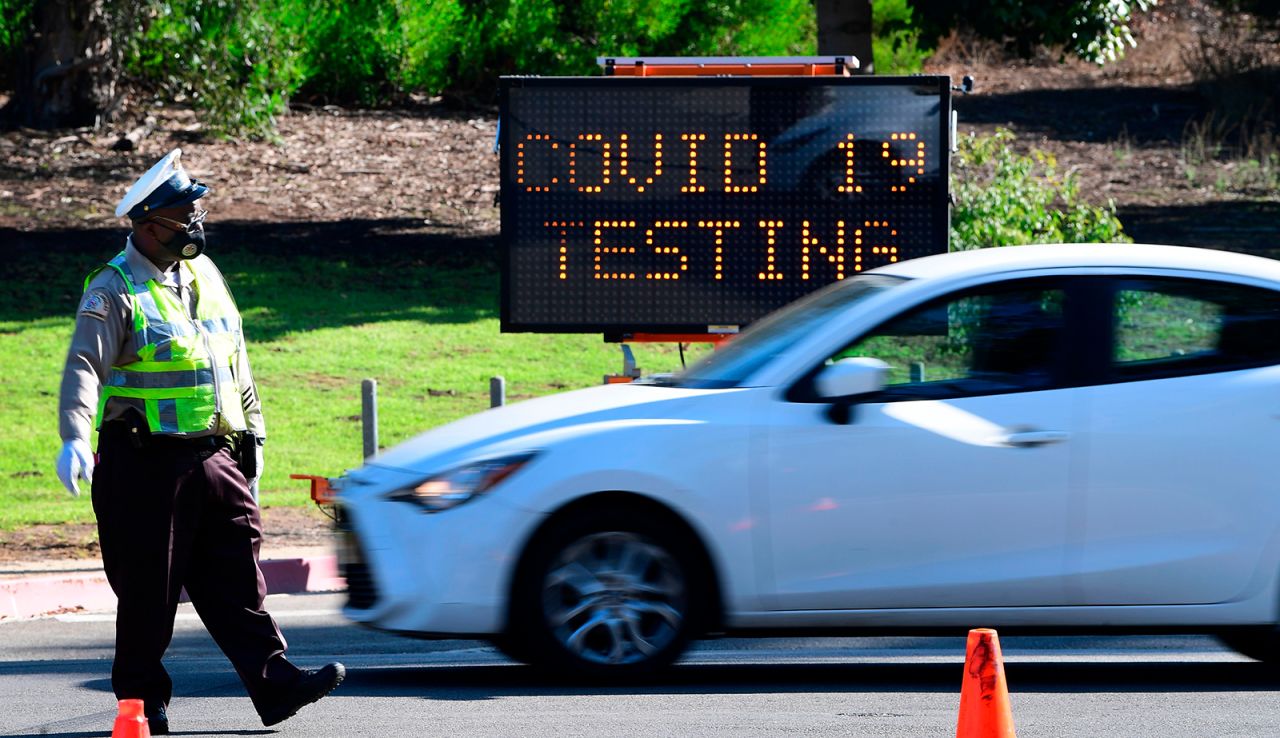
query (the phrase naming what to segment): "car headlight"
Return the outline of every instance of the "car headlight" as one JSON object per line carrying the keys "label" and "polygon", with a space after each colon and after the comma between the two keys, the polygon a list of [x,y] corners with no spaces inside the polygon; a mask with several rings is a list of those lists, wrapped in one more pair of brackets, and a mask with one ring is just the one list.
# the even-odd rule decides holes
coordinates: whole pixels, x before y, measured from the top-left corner
{"label": "car headlight", "polygon": [[412,487],[397,490],[387,495],[388,499],[411,503],[425,512],[437,512],[453,508],[489,491],[514,474],[533,459],[536,453],[531,452],[494,459],[488,459],[461,466],[431,477]]}

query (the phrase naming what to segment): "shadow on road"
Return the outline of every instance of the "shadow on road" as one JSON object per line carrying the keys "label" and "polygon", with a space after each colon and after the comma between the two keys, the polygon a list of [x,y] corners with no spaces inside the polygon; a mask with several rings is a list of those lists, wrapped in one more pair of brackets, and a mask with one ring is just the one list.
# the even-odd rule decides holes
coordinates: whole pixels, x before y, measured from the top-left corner
{"label": "shadow on road", "polygon": [[[436,700],[478,700],[512,696],[557,696],[631,694],[726,694],[840,692],[959,693],[963,668],[958,664],[916,664],[862,663],[807,665],[682,665],[655,680],[609,685],[579,681],[549,679],[542,671],[518,665],[414,668],[390,667],[351,670],[341,692],[346,696],[420,696]],[[1124,693],[1280,691],[1280,673],[1261,663],[1150,662],[1146,663],[1075,662],[1067,664],[1011,664],[1006,666],[1011,691],[1027,693]]]}

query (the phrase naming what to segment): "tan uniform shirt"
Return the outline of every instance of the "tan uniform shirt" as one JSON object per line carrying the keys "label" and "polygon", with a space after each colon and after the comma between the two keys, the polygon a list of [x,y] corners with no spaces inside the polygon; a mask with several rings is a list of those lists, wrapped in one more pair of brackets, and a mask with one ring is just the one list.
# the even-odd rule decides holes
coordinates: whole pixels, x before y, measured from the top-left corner
{"label": "tan uniform shirt", "polygon": [[[101,388],[108,378],[112,366],[123,365],[139,360],[129,341],[133,331],[133,314],[129,288],[116,270],[107,268],[98,273],[87,287],[76,318],[75,329],[67,357],[59,398],[59,429],[63,442],[78,439],[88,441],[92,430]],[[125,258],[135,277],[142,281],[153,279],[176,295],[194,319],[197,297],[190,268],[181,268],[180,262],[163,272],[135,248],[130,237],[125,248]],[[265,429],[258,396],[242,341],[235,363],[234,372],[241,393],[248,429],[265,439]],[[127,407],[111,398],[104,408],[103,422],[121,417]],[[220,415],[218,424],[203,433],[188,434],[192,436],[230,434],[233,430]]]}

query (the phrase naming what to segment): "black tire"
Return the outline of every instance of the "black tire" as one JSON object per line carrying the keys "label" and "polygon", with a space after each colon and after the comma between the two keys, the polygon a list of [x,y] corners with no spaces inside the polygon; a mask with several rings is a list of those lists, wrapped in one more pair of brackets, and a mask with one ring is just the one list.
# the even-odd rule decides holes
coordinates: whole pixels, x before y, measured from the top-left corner
{"label": "black tire", "polygon": [[1280,664],[1280,627],[1263,627],[1258,629],[1236,630],[1218,635],[1219,640],[1228,647],[1243,655],[1256,660],[1272,664]]}
{"label": "black tire", "polygon": [[596,508],[573,511],[550,522],[531,544],[521,564],[513,590],[507,642],[518,642],[517,652],[536,665],[565,676],[624,681],[653,674],[678,658],[706,621],[709,586],[693,541],[675,530],[676,526],[645,510]]}

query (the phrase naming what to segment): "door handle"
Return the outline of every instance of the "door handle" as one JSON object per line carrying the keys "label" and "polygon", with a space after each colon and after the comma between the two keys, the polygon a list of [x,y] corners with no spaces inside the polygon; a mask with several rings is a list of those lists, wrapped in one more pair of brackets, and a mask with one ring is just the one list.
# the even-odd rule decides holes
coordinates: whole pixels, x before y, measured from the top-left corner
{"label": "door handle", "polygon": [[1045,430],[1033,430],[1008,433],[1003,439],[1003,445],[1020,448],[1030,448],[1063,442],[1069,438],[1069,433],[1063,431]]}

